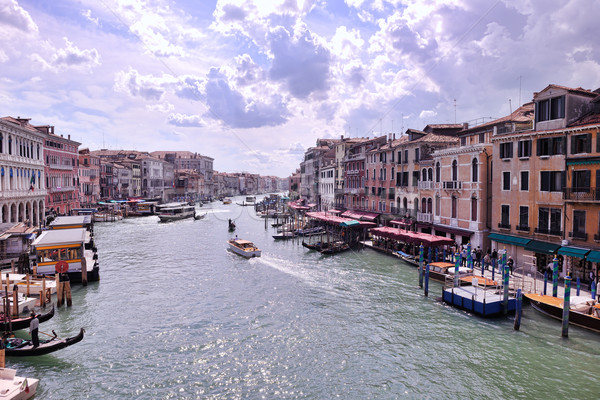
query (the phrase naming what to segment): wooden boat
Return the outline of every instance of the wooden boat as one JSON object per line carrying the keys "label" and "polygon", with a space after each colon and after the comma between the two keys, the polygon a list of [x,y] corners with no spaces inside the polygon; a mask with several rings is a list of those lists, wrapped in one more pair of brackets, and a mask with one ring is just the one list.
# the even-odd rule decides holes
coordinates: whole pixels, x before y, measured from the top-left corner
{"label": "wooden boat", "polygon": [[319,250],[321,254],[333,254],[345,251],[350,250],[350,246],[347,243],[339,241],[334,242],[328,243],[328,246]]}
{"label": "wooden boat", "polygon": [[[600,304],[590,297],[576,296],[570,297],[569,323],[580,327],[600,333]],[[553,318],[562,321],[562,317],[564,300],[563,298],[531,293],[523,294],[530,302],[533,308],[540,312]]]}
{"label": "wooden boat", "polygon": [[408,264],[419,267],[419,261],[416,257],[404,252],[400,251],[396,251],[396,255]]}
{"label": "wooden boat", "polygon": [[296,234],[299,236],[306,236],[319,235],[323,233],[324,233],[324,231],[322,227],[313,227],[315,228],[300,229],[296,230]]}
{"label": "wooden boat", "polygon": [[[430,262],[429,278],[440,282],[445,283],[446,281],[446,277],[454,277],[455,273],[455,264],[448,262]],[[459,267],[459,277],[464,277],[472,274],[473,270],[465,267]]]}
{"label": "wooden boat", "polygon": [[237,254],[247,258],[260,257],[261,255],[261,250],[258,248],[251,242],[247,240],[236,238],[228,240],[229,249]]}
{"label": "wooden boat", "polygon": [[195,218],[195,206],[184,203],[169,203],[161,206],[160,211],[158,216],[161,222],[169,222],[189,218]]}
{"label": "wooden boat", "polygon": [[194,216],[195,220],[199,220],[204,218],[205,217],[207,213],[203,213],[205,214],[199,214]]}
{"label": "wooden boat", "polygon": [[291,239],[296,237],[296,234],[293,232],[291,232],[287,231],[289,232],[284,232],[274,235],[272,235],[273,238],[277,240],[284,240]]}
{"label": "wooden boat", "polygon": [[24,400],[32,398],[35,395],[39,381],[38,379],[33,378],[16,376],[16,370],[9,368],[0,368],[0,399],[13,400]]}
{"label": "wooden boat", "polygon": [[232,203],[232,200],[229,198],[224,198],[222,202],[222,204],[227,205]]}
{"label": "wooden boat", "polygon": [[[34,318],[30,316],[22,318],[13,318],[9,321],[2,312],[0,315],[0,329],[6,332],[29,328],[30,322]],[[40,323],[47,321],[54,316],[54,306],[49,312],[48,312],[37,317]]]}
{"label": "wooden boat", "polygon": [[75,336],[67,338],[58,338],[53,330],[54,337],[46,341],[40,340],[40,344],[38,347],[34,347],[31,341],[19,338],[7,338],[5,345],[5,352],[6,356],[35,356],[44,355],[64,348],[79,342],[83,339],[84,335],[85,329],[81,328],[79,333]]}

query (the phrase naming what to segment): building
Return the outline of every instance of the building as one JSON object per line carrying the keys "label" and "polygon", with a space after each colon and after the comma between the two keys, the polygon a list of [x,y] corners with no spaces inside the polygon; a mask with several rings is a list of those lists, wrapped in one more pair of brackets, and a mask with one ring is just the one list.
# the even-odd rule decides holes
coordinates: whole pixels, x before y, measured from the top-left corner
{"label": "building", "polygon": [[45,133],[29,123],[30,119],[7,117],[2,117],[0,121],[0,222],[5,223],[14,223],[28,221],[37,226],[43,224],[46,208],[46,186],[43,148],[46,137]]}
{"label": "building", "polygon": [[79,150],[79,165],[78,169],[79,181],[79,185],[80,207],[89,208],[95,207],[100,199],[100,159],[98,156],[91,154],[88,148]]}

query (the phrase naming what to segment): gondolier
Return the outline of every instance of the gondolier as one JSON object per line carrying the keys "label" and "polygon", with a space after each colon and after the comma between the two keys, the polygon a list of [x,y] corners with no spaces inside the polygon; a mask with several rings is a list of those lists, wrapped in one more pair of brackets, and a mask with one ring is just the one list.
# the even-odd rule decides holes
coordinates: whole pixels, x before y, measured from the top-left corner
{"label": "gondolier", "polygon": [[32,312],[31,315],[32,318],[30,322],[29,332],[31,336],[33,345],[34,349],[35,348],[39,346],[39,337],[38,335],[39,321],[35,312]]}

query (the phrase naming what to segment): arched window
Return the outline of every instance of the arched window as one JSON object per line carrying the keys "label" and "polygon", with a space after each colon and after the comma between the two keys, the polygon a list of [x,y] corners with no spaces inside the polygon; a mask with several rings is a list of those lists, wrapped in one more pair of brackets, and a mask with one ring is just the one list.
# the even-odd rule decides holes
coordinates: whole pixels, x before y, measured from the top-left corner
{"label": "arched window", "polygon": [[453,218],[457,218],[457,204],[458,200],[456,196],[453,195],[451,199],[452,200],[451,209],[452,207],[451,214],[452,212],[451,217]]}
{"label": "arched window", "polygon": [[426,213],[427,211],[427,202],[426,198],[422,198],[421,203],[421,211],[422,213]]}
{"label": "arched window", "polygon": [[433,170],[434,169],[430,168],[428,170],[428,178],[427,180],[432,182],[433,180]]}
{"label": "arched window", "polygon": [[422,180],[423,181],[427,181],[427,171],[424,167],[421,172]]}
{"label": "arched window", "polygon": [[439,162],[437,162],[436,165],[436,182],[440,182],[441,180],[441,166]]}
{"label": "arched window", "polygon": [[433,206],[433,202],[431,198],[428,198],[427,201],[427,212],[428,214],[432,214],[433,210],[432,211]]}
{"label": "arched window", "polygon": [[406,197],[404,197],[403,200],[403,207],[406,211],[408,208],[408,201]]}
{"label": "arched window", "polygon": [[453,181],[457,181],[458,179],[458,167],[457,160],[454,160],[452,163],[452,179]]}
{"label": "arched window", "polygon": [[436,199],[435,197],[436,203],[436,216],[440,216],[441,212],[441,199],[439,195],[436,195]]}
{"label": "arched window", "polygon": [[476,197],[472,197],[471,200],[471,220],[473,221],[477,221],[478,206]]}
{"label": "arched window", "polygon": [[478,161],[475,157],[472,162],[472,182],[477,182],[479,181],[478,176]]}

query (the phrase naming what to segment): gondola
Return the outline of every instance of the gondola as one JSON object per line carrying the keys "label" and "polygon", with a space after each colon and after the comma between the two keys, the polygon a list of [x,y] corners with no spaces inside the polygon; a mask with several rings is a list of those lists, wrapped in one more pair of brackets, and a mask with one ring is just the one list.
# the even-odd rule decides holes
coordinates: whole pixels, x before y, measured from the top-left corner
{"label": "gondola", "polygon": [[19,338],[7,338],[5,345],[5,356],[35,356],[44,355],[72,345],[81,341],[84,336],[85,329],[81,327],[79,334],[75,336],[67,338],[58,338],[53,330],[54,337],[46,341],[40,340],[40,345],[35,348],[30,340]]}
{"label": "gondola", "polygon": [[[12,329],[12,331],[29,328],[30,322],[34,318],[30,316],[23,318],[15,318],[11,319],[10,323],[4,316],[0,316],[0,329],[6,332]],[[40,323],[47,321],[54,316],[54,306],[49,312],[48,312],[39,316],[38,319]]]}
{"label": "gondola", "polygon": [[205,214],[197,214],[194,216],[195,220],[199,220],[204,218],[205,217],[207,213],[203,213]]}
{"label": "gondola", "polygon": [[234,222],[230,221],[229,224],[228,230],[230,231],[234,231],[236,228],[236,226]]}

